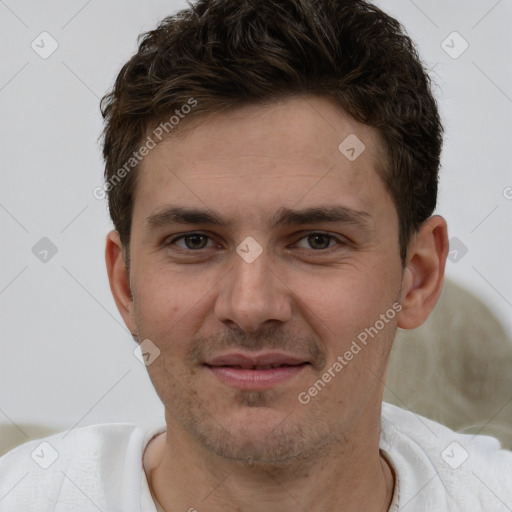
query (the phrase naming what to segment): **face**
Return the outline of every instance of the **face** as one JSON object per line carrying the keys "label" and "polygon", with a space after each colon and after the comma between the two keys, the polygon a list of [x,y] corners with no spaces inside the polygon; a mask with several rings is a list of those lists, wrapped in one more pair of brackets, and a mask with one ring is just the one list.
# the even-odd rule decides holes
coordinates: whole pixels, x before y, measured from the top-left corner
{"label": "face", "polygon": [[282,464],[298,457],[309,457],[358,432],[363,436],[368,421],[378,421],[385,368],[395,330],[402,278],[396,209],[376,170],[383,160],[377,132],[353,119],[324,97],[295,97],[267,106],[250,106],[216,115],[155,147],[142,162],[134,203],[130,248],[131,263],[129,281],[132,299],[124,319],[140,341],[149,339],[161,353],[148,367],[150,377],[166,409],[168,428],[205,449],[227,458],[254,464]]}

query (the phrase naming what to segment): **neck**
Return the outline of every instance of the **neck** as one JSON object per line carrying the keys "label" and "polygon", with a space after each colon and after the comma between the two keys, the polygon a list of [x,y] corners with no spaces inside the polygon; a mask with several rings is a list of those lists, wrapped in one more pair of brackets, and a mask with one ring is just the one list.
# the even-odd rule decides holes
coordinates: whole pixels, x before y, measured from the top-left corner
{"label": "neck", "polygon": [[295,512],[299,510],[314,512],[337,510],[342,502],[344,512],[386,512],[390,506],[394,487],[394,474],[379,450],[380,425],[367,434],[346,433],[343,440],[334,441],[314,457],[275,466],[252,466],[228,460],[211,453],[200,446],[168,418],[168,430],[147,447],[146,468],[149,484],[157,500],[166,511],[181,510],[208,510],[213,512],[229,510],[243,510],[247,512]]}

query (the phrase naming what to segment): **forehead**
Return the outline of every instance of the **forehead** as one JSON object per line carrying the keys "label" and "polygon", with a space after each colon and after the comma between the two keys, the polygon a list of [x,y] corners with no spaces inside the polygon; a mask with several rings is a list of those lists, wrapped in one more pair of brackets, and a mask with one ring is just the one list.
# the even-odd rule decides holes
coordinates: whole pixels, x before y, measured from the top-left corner
{"label": "forehead", "polygon": [[374,129],[356,121],[338,106],[326,98],[301,96],[290,98],[268,105],[251,105],[184,123],[185,130],[163,141],[145,157],[140,167],[134,209],[146,215],[174,203],[189,203],[214,210],[221,208],[226,211],[233,208],[233,214],[241,203],[246,205],[245,211],[254,215],[275,214],[276,201],[289,208],[300,201],[303,206],[315,206],[324,201],[331,203],[342,198],[346,207],[361,210],[363,206],[371,209],[376,203],[376,196],[386,193],[377,171],[383,160],[383,152],[378,134]]}

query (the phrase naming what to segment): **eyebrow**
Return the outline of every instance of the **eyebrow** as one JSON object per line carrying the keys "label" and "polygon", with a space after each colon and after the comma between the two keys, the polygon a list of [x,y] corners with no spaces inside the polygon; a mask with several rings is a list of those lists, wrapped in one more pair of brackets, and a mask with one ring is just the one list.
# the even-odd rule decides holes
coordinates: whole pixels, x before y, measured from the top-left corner
{"label": "eyebrow", "polygon": [[[338,205],[328,205],[298,210],[280,208],[274,216],[270,225],[271,229],[280,226],[300,225],[316,223],[342,223],[355,225],[368,230],[373,227],[372,217],[369,213],[352,209]],[[151,231],[171,224],[197,224],[227,227],[232,226],[233,222],[225,219],[211,210],[174,206],[166,208],[147,217],[146,221]]]}

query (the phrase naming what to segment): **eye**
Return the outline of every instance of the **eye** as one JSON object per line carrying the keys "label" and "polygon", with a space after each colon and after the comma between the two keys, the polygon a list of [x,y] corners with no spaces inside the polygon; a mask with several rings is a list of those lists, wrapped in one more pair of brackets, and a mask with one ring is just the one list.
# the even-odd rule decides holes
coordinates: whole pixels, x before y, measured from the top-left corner
{"label": "eye", "polygon": [[[323,250],[327,249],[331,247],[330,242],[337,242],[342,245],[344,245],[342,241],[335,237],[326,233],[316,232],[318,233],[312,233],[302,238],[301,240],[306,240],[309,245],[309,248],[313,248],[315,250]],[[300,247],[304,248],[308,249],[308,247]]]}
{"label": "eye", "polygon": [[[198,233],[192,232],[179,235],[165,242],[165,247],[175,245],[183,250],[191,252],[199,251],[208,248],[208,242],[212,243],[212,239],[208,236],[202,233]],[[342,240],[327,233],[315,232],[302,237],[296,247],[303,249],[312,249],[315,251],[324,251],[336,245],[347,245]]]}
{"label": "eye", "polygon": [[[207,235],[200,233],[187,233],[173,238],[165,243],[166,246],[174,245],[175,244],[182,249],[194,251],[195,250],[201,250],[206,248],[206,242],[211,239]],[[181,245],[176,242],[181,242],[185,245]]]}

